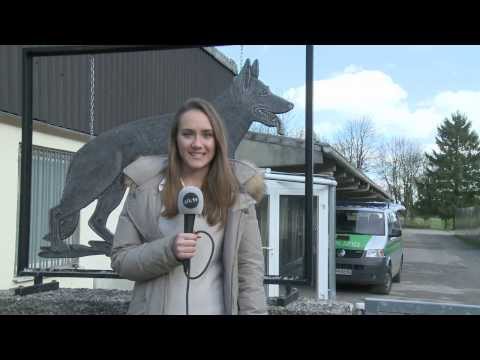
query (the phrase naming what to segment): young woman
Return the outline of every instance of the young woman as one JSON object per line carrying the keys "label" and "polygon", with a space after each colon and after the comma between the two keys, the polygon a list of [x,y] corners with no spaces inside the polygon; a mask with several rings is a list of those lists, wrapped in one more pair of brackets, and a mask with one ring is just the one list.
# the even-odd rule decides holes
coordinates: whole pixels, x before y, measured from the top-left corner
{"label": "young woman", "polygon": [[183,266],[184,261],[190,259],[190,276],[194,277],[204,269],[211,255],[212,245],[207,237],[202,234],[184,233],[184,216],[178,213],[177,198],[180,190],[185,186],[196,186],[202,190],[204,201],[203,213],[195,218],[194,232],[201,230],[211,235],[214,245],[211,261],[205,272],[200,278],[190,281],[188,298],[189,314],[267,314],[263,282],[264,264],[255,206],[264,194],[263,172],[248,163],[228,159],[227,143],[223,123],[211,103],[201,99],[190,99],[182,105],[176,114],[171,132],[168,157],[160,156],[142,157],[123,170],[130,183],[130,190],[116,229],[111,258],[112,268],[122,277],[136,282],[128,314],[185,314],[187,281]]}

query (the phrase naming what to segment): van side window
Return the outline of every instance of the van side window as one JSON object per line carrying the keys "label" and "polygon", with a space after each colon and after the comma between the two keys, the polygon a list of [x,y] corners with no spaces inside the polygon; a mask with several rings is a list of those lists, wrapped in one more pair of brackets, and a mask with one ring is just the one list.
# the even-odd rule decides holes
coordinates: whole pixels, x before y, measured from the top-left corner
{"label": "van side window", "polygon": [[401,224],[398,217],[396,213],[393,213],[392,216],[394,220],[393,224],[393,228],[399,230],[401,230]]}
{"label": "van side window", "polygon": [[388,219],[388,234],[391,234],[392,230],[394,227],[394,220],[391,213],[388,213],[387,217]]}
{"label": "van side window", "polygon": [[401,230],[401,227],[400,222],[398,218],[395,213],[389,213],[388,216],[388,233],[391,234],[391,232],[393,229],[397,230]]}

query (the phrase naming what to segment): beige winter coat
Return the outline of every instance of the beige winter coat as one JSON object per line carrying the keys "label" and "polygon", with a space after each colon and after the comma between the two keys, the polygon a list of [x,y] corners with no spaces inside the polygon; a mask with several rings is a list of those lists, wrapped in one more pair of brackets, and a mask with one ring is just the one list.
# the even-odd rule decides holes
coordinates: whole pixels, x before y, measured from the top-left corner
{"label": "beige winter coat", "polygon": [[[161,156],[148,156],[140,158],[123,171],[131,181],[130,191],[119,219],[113,244],[111,260],[112,269],[123,278],[135,281],[132,300],[129,309],[128,314],[163,314],[170,271],[181,264],[175,257],[172,248],[176,233],[163,238],[157,224],[161,208],[161,196],[159,189],[161,178],[160,173],[166,165],[166,158]],[[222,260],[224,268],[224,299],[226,314],[266,314],[266,301],[263,283],[264,265],[259,229],[256,215],[255,204],[262,198],[264,188],[263,173],[258,169],[244,162],[230,160],[241,187],[241,191],[234,206],[229,210],[227,223],[225,228]]]}

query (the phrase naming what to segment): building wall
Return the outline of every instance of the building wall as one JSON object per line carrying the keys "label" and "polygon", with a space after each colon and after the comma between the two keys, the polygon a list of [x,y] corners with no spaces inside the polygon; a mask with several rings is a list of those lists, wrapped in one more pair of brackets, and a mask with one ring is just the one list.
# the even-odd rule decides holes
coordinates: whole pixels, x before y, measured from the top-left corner
{"label": "building wall", "polygon": [[[120,125],[140,118],[174,112],[189,97],[201,97],[212,101],[231,84],[235,72],[221,63],[208,51],[202,48],[191,48],[174,50],[108,54],[43,57],[33,59],[33,118],[61,127],[90,134],[91,68],[91,59],[94,59],[94,131],[95,135]],[[22,45],[0,45],[0,111],[18,115],[21,110],[21,91]]]}
{"label": "building wall", "polygon": [[2,239],[0,242],[0,289],[10,288],[14,285],[12,281],[14,276],[16,252],[16,244],[18,220],[18,199],[19,183],[18,178],[19,170],[18,166],[19,162],[18,155],[19,145],[21,136],[18,128],[0,121],[0,140],[2,144],[2,150],[0,153],[0,161],[2,169],[2,185],[0,189],[0,195],[3,201],[0,207],[0,226],[2,230]]}

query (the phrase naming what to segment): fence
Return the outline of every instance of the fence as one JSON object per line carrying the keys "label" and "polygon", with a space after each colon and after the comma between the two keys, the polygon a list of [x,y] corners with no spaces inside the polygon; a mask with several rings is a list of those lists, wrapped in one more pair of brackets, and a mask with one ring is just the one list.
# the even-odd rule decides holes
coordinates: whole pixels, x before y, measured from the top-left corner
{"label": "fence", "polygon": [[480,243],[480,207],[469,207],[467,208],[462,208],[456,209],[455,217],[456,223],[456,227],[455,234],[458,236],[468,240],[472,240],[476,241]]}

